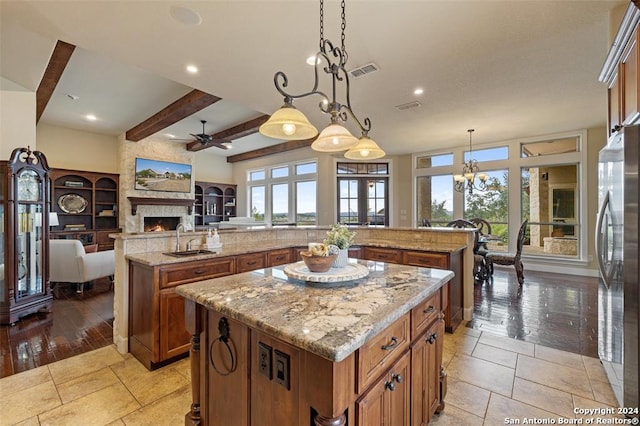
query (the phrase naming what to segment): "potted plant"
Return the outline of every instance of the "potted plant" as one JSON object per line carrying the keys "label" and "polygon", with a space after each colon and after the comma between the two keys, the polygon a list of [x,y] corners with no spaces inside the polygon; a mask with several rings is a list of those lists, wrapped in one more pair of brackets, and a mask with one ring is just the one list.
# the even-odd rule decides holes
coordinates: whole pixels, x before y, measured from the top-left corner
{"label": "potted plant", "polygon": [[333,265],[333,267],[337,268],[346,266],[348,257],[348,249],[356,236],[356,232],[349,230],[345,224],[336,224],[332,226],[331,230],[327,232],[327,236],[323,242],[325,244],[329,246],[331,251],[336,252],[338,255]]}

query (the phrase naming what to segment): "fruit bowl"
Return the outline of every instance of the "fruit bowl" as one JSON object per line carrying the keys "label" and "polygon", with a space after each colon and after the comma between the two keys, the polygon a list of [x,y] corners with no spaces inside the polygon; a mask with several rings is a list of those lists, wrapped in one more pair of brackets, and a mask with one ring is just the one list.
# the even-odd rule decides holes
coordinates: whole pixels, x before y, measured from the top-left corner
{"label": "fruit bowl", "polygon": [[336,254],[325,256],[316,256],[312,255],[310,251],[304,251],[300,253],[300,254],[308,269],[312,272],[327,272],[332,266],[337,256]]}

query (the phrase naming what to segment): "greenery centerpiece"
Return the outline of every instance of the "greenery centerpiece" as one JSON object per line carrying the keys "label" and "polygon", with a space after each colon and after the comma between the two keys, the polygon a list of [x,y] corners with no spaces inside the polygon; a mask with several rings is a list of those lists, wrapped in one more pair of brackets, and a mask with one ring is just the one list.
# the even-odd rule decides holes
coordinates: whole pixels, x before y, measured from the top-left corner
{"label": "greenery centerpiece", "polygon": [[336,224],[332,226],[331,230],[327,232],[327,236],[323,242],[325,245],[329,246],[330,253],[334,252],[338,254],[333,266],[336,267],[342,267],[346,266],[348,257],[348,249],[352,243],[357,233],[349,230],[345,224]]}

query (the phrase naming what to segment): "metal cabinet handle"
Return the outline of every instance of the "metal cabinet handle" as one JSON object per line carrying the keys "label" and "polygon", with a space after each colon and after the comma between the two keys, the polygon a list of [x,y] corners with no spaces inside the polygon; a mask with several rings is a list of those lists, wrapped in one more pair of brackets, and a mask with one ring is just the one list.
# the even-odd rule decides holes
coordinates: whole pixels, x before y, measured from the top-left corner
{"label": "metal cabinet handle", "polygon": [[423,313],[428,314],[432,313],[435,309],[436,308],[432,305],[430,305],[427,309],[423,310]]}
{"label": "metal cabinet handle", "polygon": [[430,344],[432,344],[436,342],[437,338],[438,337],[436,332],[433,333],[431,333],[427,338],[426,336],[425,341],[429,343]]}
{"label": "metal cabinet handle", "polygon": [[385,381],[384,385],[385,389],[389,389],[390,391],[394,391],[395,389],[395,384],[391,381]]}
{"label": "metal cabinet handle", "polygon": [[256,262],[258,261],[249,261],[251,262],[247,262],[248,267],[249,266],[252,266],[258,263]]}
{"label": "metal cabinet handle", "polygon": [[403,379],[403,376],[400,374],[396,374],[392,373],[392,381],[394,380],[398,383],[402,383]]}
{"label": "metal cabinet handle", "polygon": [[399,343],[397,338],[396,337],[392,337],[391,339],[391,343],[386,345],[382,345],[381,348],[383,350],[389,350],[393,349],[398,346]]}
{"label": "metal cabinet handle", "polygon": [[205,273],[207,271],[203,270],[197,270],[193,271],[193,274],[196,275],[201,275]]}

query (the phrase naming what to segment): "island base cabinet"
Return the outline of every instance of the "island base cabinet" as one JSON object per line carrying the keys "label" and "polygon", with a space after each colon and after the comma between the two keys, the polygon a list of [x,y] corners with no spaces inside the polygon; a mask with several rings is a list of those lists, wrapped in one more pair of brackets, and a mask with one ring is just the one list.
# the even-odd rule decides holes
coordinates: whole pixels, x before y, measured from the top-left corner
{"label": "island base cabinet", "polygon": [[160,335],[160,360],[166,360],[178,356],[183,355],[189,351],[191,335],[189,334],[184,326],[185,310],[185,302],[183,297],[175,293],[173,289],[160,290],[160,322],[161,326]]}
{"label": "island base cabinet", "polygon": [[375,382],[356,404],[357,426],[405,426],[410,424],[411,401],[410,372],[410,352],[406,351],[376,383]]}
{"label": "island base cabinet", "polygon": [[441,395],[441,377],[439,373],[442,360],[444,331],[444,320],[438,320],[422,335],[414,342],[411,348],[412,416],[411,426],[426,426],[435,412],[440,411],[443,395]]}

